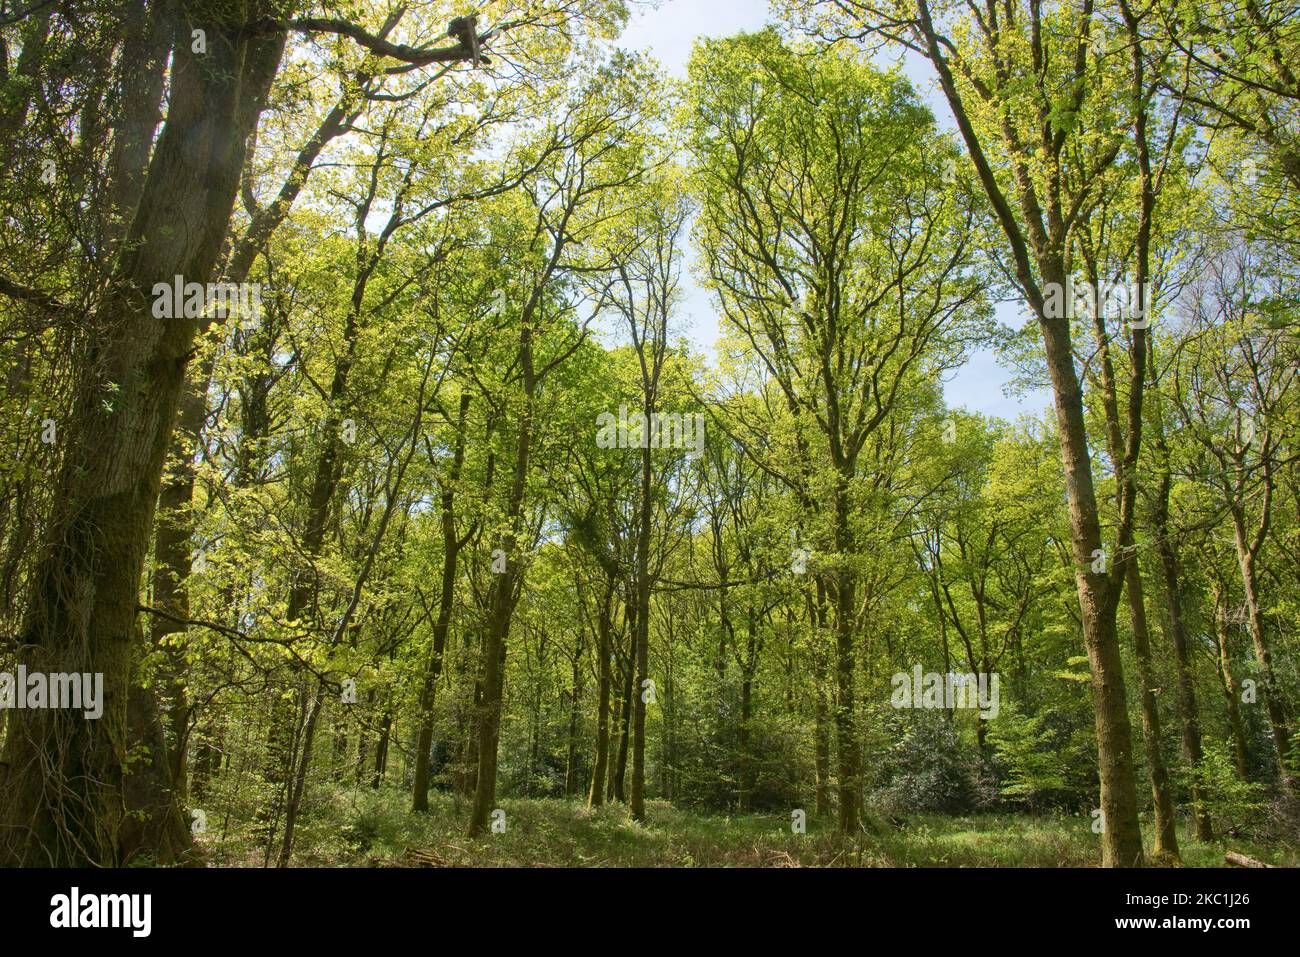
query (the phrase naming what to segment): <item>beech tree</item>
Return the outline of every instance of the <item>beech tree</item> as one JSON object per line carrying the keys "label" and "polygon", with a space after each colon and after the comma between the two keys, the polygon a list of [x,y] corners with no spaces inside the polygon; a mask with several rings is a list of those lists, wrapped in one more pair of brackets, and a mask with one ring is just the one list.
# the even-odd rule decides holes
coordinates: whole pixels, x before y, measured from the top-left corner
{"label": "beech tree", "polygon": [[[855,698],[858,588],[853,523],[863,453],[875,432],[886,424],[910,382],[936,373],[960,353],[958,327],[979,312],[980,300],[971,230],[973,210],[955,190],[942,190],[941,148],[928,116],[901,82],[871,71],[848,56],[822,54],[817,69],[769,32],[703,46],[692,64],[692,147],[702,212],[704,254],[725,317],[756,357],[792,417],[804,423],[795,444],[807,477],[784,470],[783,480],[812,499],[827,495],[830,507],[815,545],[826,553],[818,571],[831,605],[836,682],[840,828],[850,834],[860,827],[861,786]],[[827,473],[809,459],[814,434],[831,468]],[[883,137],[875,127],[887,116],[894,139]]]}

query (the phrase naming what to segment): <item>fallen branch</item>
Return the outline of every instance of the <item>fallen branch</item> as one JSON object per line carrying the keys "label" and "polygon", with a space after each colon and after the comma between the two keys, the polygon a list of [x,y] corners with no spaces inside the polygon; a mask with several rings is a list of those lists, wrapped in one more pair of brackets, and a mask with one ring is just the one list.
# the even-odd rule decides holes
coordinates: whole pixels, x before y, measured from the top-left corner
{"label": "fallen branch", "polygon": [[1230,866],[1244,867],[1249,868],[1274,868],[1275,866],[1257,860],[1246,855],[1231,851],[1225,852],[1225,863]]}

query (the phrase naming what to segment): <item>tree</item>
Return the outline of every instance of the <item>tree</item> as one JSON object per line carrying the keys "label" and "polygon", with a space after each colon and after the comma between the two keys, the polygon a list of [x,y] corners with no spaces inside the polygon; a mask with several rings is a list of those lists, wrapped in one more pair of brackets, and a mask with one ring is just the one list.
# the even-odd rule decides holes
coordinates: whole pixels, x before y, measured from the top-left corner
{"label": "tree", "polygon": [[[1070,510],[1073,558],[1093,686],[1104,818],[1103,859],[1107,866],[1134,866],[1142,862],[1131,740],[1115,617],[1127,570],[1133,499],[1132,474],[1140,446],[1146,330],[1130,324],[1131,380],[1123,461],[1124,505],[1114,564],[1096,563],[1104,549],[1079,375],[1074,363],[1070,311],[1061,307],[1070,275],[1073,229],[1096,201],[1100,185],[1125,144],[1114,126],[1114,99],[1147,88],[1140,49],[1130,46],[1134,69],[1109,87],[1099,65],[1109,54],[1105,26],[1091,1],[1046,9],[1034,4],[1012,4],[1003,15],[986,17],[950,3],[875,3],[855,1],[833,5],[847,14],[845,29],[895,44],[923,56],[934,69],[981,186],[1010,247],[1009,271],[1039,326],[1054,397]],[[1148,232],[1153,197],[1145,116],[1145,95],[1132,101],[1133,144],[1138,160],[1142,215]],[[1140,290],[1150,277],[1145,244],[1139,241],[1131,270]]]}
{"label": "tree", "polygon": [[279,65],[290,31],[344,33],[375,50],[416,63],[449,62],[466,57],[460,46],[420,50],[389,45],[354,25],[328,20],[280,21],[267,18],[260,3],[232,11],[222,4],[198,4],[189,8],[189,24],[203,22],[205,44],[174,45],[170,97],[163,127],[107,292],[90,322],[97,341],[79,378],[76,403],[64,430],[66,449],[42,546],[43,557],[32,579],[21,645],[33,649],[34,661],[49,671],[103,673],[107,711],[100,722],[84,722],[67,716],[25,713],[12,721],[6,745],[6,803],[0,859],[12,862],[112,864],[119,860],[118,833],[123,819],[122,786],[128,690],[138,591],[170,433],[183,386],[189,351],[200,324],[194,317],[159,320],[151,313],[150,289],[176,275],[205,284],[213,274],[246,157],[246,144]]}
{"label": "tree", "polygon": [[[861,813],[860,759],[855,699],[858,578],[853,514],[862,500],[863,451],[912,384],[954,360],[959,327],[978,314],[980,299],[970,229],[974,212],[955,191],[942,189],[941,147],[930,118],[900,79],[876,73],[849,55],[826,51],[814,59],[783,45],[771,31],[702,45],[691,62],[690,127],[705,263],[726,321],[749,347],[801,435],[816,435],[830,468],[812,466],[807,445],[798,448],[810,475],[803,494],[828,503],[818,576],[831,601],[835,656],[840,828],[847,834],[858,831]],[[804,476],[762,462],[791,487],[799,489]]]}

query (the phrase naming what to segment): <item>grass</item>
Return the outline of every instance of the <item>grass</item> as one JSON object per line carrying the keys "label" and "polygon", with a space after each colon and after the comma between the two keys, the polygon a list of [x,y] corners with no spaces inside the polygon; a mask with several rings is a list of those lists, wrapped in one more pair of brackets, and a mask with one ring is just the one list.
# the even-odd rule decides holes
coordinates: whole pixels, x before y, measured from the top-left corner
{"label": "grass", "polygon": [[[1098,841],[1087,818],[1039,817],[1006,814],[960,817],[918,816],[894,823],[873,817],[855,840],[837,834],[834,820],[807,819],[807,834],[792,834],[789,817],[774,813],[742,815],[708,814],[674,808],[663,802],[648,802],[646,824],[632,822],[622,804],[589,811],[583,802],[555,799],[505,799],[500,802],[505,814],[505,831],[470,840],[465,834],[469,804],[446,794],[431,795],[429,814],[410,813],[404,792],[362,790],[321,795],[299,831],[294,863],[298,866],[649,867],[933,867],[1093,867],[1099,863]],[[1228,848],[1274,864],[1297,866],[1296,854],[1232,841],[1229,846],[1197,844],[1180,834],[1184,867],[1219,867]],[[217,847],[210,834],[205,841],[214,864],[261,864],[252,849],[231,840]]]}

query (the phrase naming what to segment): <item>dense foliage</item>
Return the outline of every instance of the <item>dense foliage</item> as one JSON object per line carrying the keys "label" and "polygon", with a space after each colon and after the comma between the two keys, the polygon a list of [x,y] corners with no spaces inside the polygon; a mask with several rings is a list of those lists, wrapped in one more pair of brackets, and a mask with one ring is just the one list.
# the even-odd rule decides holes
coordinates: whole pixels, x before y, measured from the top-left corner
{"label": "dense foliage", "polygon": [[[804,816],[825,832],[906,843],[901,822],[916,815],[1007,814],[1076,821],[1108,865],[1155,857],[1179,857],[1179,842],[1244,840],[1283,861],[1296,848],[1300,655],[1300,313],[1297,305],[1300,13],[1288,3],[780,1],[767,31],[698,41],[683,80],[616,44],[629,14],[621,0],[489,0],[476,8],[478,63],[454,3],[65,0],[0,5],[0,374],[0,672],[103,673],[104,716],[0,708],[0,860],[12,863],[214,860],[290,864],[297,842],[366,850],[393,839],[394,814],[452,815],[475,836],[499,834],[526,798],[623,805],[637,822],[695,812]],[[1012,423],[946,404],[943,385],[970,357],[991,352],[1054,404]],[[704,354],[684,336],[688,269],[720,316],[717,352]],[[893,57],[903,51],[936,75],[940,119]],[[245,290],[237,305],[214,304],[210,282]]]}

